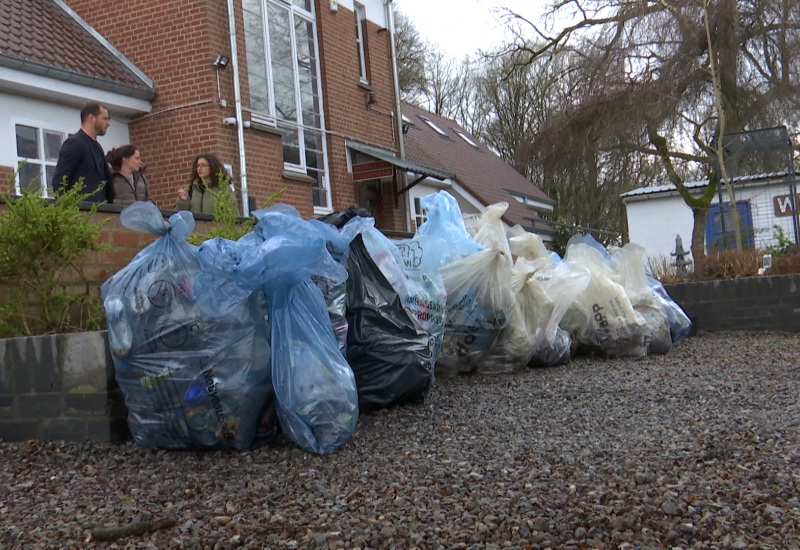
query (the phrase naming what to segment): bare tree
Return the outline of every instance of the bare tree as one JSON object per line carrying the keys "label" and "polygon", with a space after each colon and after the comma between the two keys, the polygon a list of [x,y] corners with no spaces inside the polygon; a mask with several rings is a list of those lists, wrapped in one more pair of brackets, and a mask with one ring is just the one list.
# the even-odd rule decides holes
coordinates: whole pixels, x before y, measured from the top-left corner
{"label": "bare tree", "polygon": [[[720,119],[725,121],[727,133],[786,123],[800,111],[800,3],[785,0],[559,0],[548,13],[552,21],[565,12],[572,14],[571,22],[552,34],[546,27],[509,12],[532,31],[537,42],[518,40],[514,50],[526,56],[521,63],[532,63],[543,57],[569,51],[583,81],[573,87],[571,98],[540,127],[535,145],[565,143],[575,147],[583,144],[587,163],[600,152],[627,151],[658,159],[694,215],[692,247],[696,268],[702,269],[705,263],[704,236],[705,218],[720,180],[712,138],[720,134]],[[697,197],[685,185],[686,180],[700,172],[710,181],[703,194]],[[716,69],[719,102],[715,101],[713,65]],[[708,14],[708,34],[703,19]]]}
{"label": "bare tree", "polygon": [[395,23],[395,37],[396,59],[400,92],[403,100],[411,102],[415,102],[427,92],[428,88],[426,69],[427,58],[431,51],[430,45],[422,39],[417,29],[402,11],[395,9],[394,13]]}

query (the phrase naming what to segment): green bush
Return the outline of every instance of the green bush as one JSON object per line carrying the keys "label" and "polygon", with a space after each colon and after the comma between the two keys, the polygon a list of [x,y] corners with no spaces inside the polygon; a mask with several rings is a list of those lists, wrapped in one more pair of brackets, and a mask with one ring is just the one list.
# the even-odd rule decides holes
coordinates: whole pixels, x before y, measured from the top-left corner
{"label": "green bush", "polygon": [[92,296],[82,268],[86,252],[108,248],[98,243],[99,234],[105,221],[94,221],[95,205],[91,209],[82,211],[79,204],[90,195],[82,192],[84,185],[80,182],[70,190],[64,192],[54,199],[41,198],[38,185],[29,185],[21,196],[5,198],[6,209],[0,213],[0,285],[4,297],[0,306],[0,336],[35,335],[100,329],[103,325],[102,305],[98,296]]}
{"label": "green bush", "polygon": [[776,244],[772,246],[767,247],[767,252],[774,256],[778,256],[788,251],[790,251],[795,243],[785,235],[782,227],[778,225],[773,225],[773,238]]}

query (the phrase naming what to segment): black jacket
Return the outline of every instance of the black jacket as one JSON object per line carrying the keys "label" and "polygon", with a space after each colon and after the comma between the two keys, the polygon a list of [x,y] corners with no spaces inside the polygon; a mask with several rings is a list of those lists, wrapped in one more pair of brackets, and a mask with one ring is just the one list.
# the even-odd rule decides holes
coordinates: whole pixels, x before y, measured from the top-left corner
{"label": "black jacket", "polygon": [[[97,190],[102,182],[109,182],[111,174],[105,159],[105,155],[100,144],[81,129],[66,139],[61,147],[55,173],[51,183],[54,193],[71,188],[82,176],[84,185],[83,192],[93,194],[86,199],[92,202],[100,202],[107,199],[108,186],[102,191]],[[63,176],[66,176],[66,185],[62,185]]]}

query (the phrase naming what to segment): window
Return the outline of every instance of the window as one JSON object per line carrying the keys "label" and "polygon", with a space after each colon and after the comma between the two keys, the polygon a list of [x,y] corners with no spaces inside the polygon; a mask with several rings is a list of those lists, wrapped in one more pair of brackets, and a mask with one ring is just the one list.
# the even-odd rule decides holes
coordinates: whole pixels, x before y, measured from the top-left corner
{"label": "window", "polygon": [[283,153],[285,170],[306,175],[314,180],[313,199],[315,209],[329,210],[331,202],[327,171],[327,158],[321,102],[320,79],[317,54],[318,50],[313,0],[242,0],[247,67],[250,101],[249,107],[254,120],[275,126],[282,131]]}
{"label": "window", "polygon": [[444,137],[447,137],[447,133],[440,128],[432,121],[424,116],[418,115],[421,120],[423,121],[440,135]]}
{"label": "window", "polygon": [[368,83],[367,70],[365,40],[365,34],[366,16],[364,6],[354,2],[354,8],[356,32],[356,39],[357,57],[359,61],[359,75],[361,83]]}
{"label": "window", "polygon": [[421,199],[418,197],[414,197],[414,217],[415,223],[417,230],[427,220],[427,216],[425,211],[421,204]]}
{"label": "window", "polygon": [[476,148],[479,148],[478,144],[474,142],[471,138],[464,133],[454,128],[453,127],[453,131],[466,142],[470,145]]}
{"label": "window", "polygon": [[16,123],[15,128],[16,138],[17,160],[20,165],[17,176],[16,189],[18,194],[32,186],[41,189],[42,197],[52,196],[51,181],[54,174],[60,148],[66,138],[65,133]]}
{"label": "window", "polygon": [[[709,249],[714,248],[721,250],[735,248],[735,234],[733,213],[729,203],[728,205],[718,206],[709,209],[706,222],[706,244]],[[742,201],[737,203],[741,224],[741,232],[745,246],[753,246],[754,238],[751,210],[749,201]]]}

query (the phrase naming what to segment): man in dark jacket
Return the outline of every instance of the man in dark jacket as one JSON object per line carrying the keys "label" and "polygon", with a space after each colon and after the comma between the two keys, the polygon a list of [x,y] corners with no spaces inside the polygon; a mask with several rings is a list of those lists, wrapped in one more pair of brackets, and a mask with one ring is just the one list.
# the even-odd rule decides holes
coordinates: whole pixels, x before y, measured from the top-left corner
{"label": "man in dark jacket", "polygon": [[83,193],[91,193],[87,200],[93,202],[100,202],[106,199],[106,190],[99,191],[98,188],[102,182],[108,182],[111,176],[102,146],[96,141],[97,136],[104,135],[110,125],[110,120],[107,108],[99,103],[92,102],[85,105],[81,112],[81,128],[65,140],[61,148],[52,184],[53,191],[57,194],[62,191],[72,188],[79,179],[83,178]]}

